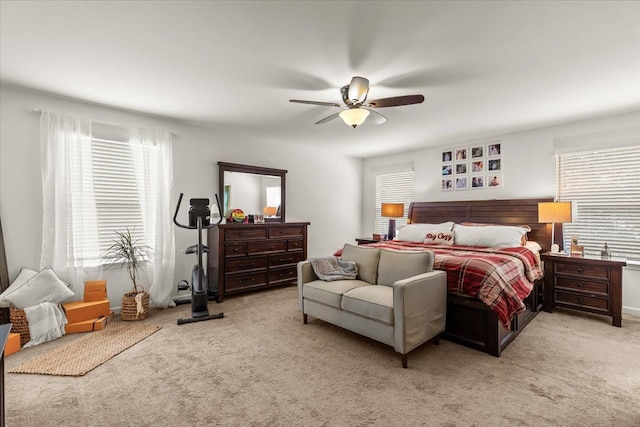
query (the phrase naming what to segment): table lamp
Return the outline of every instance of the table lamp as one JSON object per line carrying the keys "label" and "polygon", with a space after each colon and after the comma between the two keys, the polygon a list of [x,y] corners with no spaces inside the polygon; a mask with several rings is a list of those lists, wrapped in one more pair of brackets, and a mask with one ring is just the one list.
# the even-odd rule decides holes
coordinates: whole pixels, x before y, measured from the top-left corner
{"label": "table lamp", "polygon": [[548,223],[552,224],[552,238],[551,253],[557,253],[561,250],[560,245],[556,244],[555,237],[555,225],[557,224],[562,225],[562,223],[567,223],[572,221],[572,206],[571,202],[540,202],[538,205],[538,223]]}
{"label": "table lamp", "polygon": [[404,216],[404,203],[381,203],[381,216],[390,218],[389,220],[388,239],[391,240],[395,237],[395,218],[399,218]]}

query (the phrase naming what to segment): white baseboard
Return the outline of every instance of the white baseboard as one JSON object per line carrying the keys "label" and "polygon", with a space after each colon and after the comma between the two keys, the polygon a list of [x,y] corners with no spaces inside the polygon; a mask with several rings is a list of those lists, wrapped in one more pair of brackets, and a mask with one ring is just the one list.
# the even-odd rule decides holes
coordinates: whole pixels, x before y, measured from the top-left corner
{"label": "white baseboard", "polygon": [[630,314],[636,316],[640,316],[640,308],[631,307],[627,307],[623,306],[622,311],[622,313],[626,314]]}

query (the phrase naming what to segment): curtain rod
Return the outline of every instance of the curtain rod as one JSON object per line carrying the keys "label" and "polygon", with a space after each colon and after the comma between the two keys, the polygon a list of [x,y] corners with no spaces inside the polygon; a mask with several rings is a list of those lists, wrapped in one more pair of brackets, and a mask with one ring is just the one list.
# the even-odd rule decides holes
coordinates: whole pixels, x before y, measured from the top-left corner
{"label": "curtain rod", "polygon": [[[112,122],[91,119],[91,121],[98,123],[117,127],[121,128],[125,128],[128,127],[121,124]],[[40,114],[42,113],[42,110],[37,108],[33,108],[33,112]],[[173,137],[177,137],[179,135],[178,134],[172,131],[170,132]]]}

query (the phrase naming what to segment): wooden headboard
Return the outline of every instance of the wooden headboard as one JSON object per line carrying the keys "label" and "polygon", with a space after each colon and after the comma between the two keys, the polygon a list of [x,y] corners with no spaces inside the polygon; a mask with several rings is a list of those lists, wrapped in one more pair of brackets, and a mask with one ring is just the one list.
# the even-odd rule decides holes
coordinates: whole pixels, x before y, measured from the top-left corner
{"label": "wooden headboard", "polygon": [[538,223],[538,202],[553,202],[553,197],[548,198],[530,199],[489,200],[467,201],[423,202],[414,202],[409,205],[408,223],[437,223],[452,221],[457,223],[468,222],[488,223],[504,225],[529,225],[533,231],[528,233],[528,240],[535,241],[542,246],[544,251],[549,251],[552,241],[551,224],[544,224]]}

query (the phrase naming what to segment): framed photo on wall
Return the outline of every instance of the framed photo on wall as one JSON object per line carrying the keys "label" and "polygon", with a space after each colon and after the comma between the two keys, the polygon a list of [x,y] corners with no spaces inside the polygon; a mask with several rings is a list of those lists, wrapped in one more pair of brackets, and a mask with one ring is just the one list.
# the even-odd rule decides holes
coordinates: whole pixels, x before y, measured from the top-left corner
{"label": "framed photo on wall", "polygon": [[455,180],[455,189],[458,190],[467,190],[468,188],[468,177],[466,176],[462,176],[460,177],[456,177]]}
{"label": "framed photo on wall", "polygon": [[471,188],[474,189],[480,189],[485,188],[485,176],[483,175],[472,175],[471,178]]}
{"label": "framed photo on wall", "polygon": [[453,182],[453,178],[444,178],[443,180],[442,178],[441,189],[444,191],[452,191],[454,188]]}
{"label": "framed photo on wall", "polygon": [[502,174],[500,173],[490,173],[487,175],[486,182],[487,188],[498,188],[503,186]]}
{"label": "framed photo on wall", "polygon": [[487,156],[490,157],[500,156],[501,154],[501,144],[498,142],[495,142],[487,144]]}

